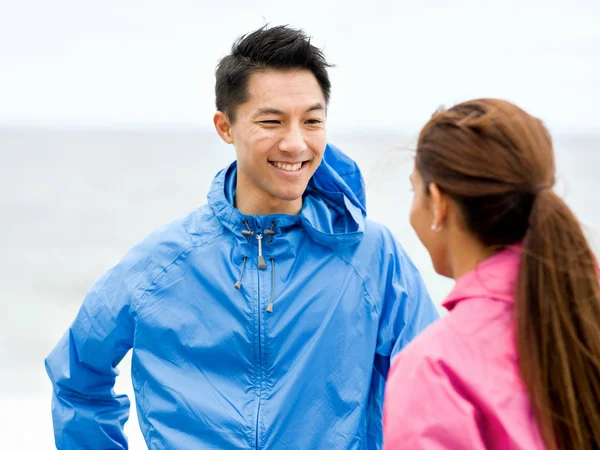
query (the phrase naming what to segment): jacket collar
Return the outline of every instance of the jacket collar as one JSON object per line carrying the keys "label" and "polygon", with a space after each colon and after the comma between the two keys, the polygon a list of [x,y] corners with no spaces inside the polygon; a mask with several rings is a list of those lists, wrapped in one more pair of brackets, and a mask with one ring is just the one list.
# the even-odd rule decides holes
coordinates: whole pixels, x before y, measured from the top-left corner
{"label": "jacket collar", "polygon": [[520,267],[521,251],[521,246],[512,246],[493,255],[482,262],[473,270],[465,274],[457,280],[454,287],[442,304],[446,309],[451,310],[461,301],[473,298],[487,298],[492,300],[510,303],[514,303],[516,285]]}
{"label": "jacket collar", "polygon": [[284,234],[299,223],[314,241],[331,248],[336,248],[354,244],[361,240],[364,234],[365,214],[362,206],[342,190],[330,191],[326,188],[333,188],[337,185],[332,181],[328,184],[323,182],[326,177],[321,166],[317,183],[313,176],[304,195],[303,207],[299,215],[290,215],[280,214],[264,216],[252,216],[244,215],[234,207],[235,190],[237,173],[237,165],[234,161],[229,167],[219,172],[213,181],[208,196],[209,206],[225,228],[240,236],[242,230],[246,228],[246,222],[252,231],[259,231],[271,227],[275,222],[278,235]]}

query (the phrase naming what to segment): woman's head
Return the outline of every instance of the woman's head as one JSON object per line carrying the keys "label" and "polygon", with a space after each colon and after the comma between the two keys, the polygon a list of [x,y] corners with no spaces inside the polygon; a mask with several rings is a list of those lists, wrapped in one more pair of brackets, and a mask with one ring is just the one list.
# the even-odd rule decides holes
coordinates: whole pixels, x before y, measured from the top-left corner
{"label": "woman's head", "polygon": [[453,276],[449,253],[459,254],[472,242],[489,251],[521,242],[522,253],[520,269],[515,294],[515,319],[520,371],[527,388],[541,433],[548,449],[567,448],[574,450],[598,449],[600,438],[600,289],[596,259],[576,218],[562,199],[551,189],[555,181],[555,167],[551,137],[541,122],[510,103],[501,100],[481,99],[462,103],[446,111],[436,112],[420,134],[412,178],[415,194],[411,214],[411,224],[428,250],[438,273]]}
{"label": "woman's head", "polygon": [[462,103],[449,109],[436,112],[421,132],[416,153],[415,168],[411,178],[415,193],[411,216],[411,224],[430,253],[436,270],[443,275],[453,276],[449,260],[450,233],[469,233],[485,247],[503,246],[516,243],[523,239],[528,229],[528,220],[535,197],[541,190],[551,188],[555,179],[555,168],[551,137],[541,121],[508,102],[494,99],[480,99]]}

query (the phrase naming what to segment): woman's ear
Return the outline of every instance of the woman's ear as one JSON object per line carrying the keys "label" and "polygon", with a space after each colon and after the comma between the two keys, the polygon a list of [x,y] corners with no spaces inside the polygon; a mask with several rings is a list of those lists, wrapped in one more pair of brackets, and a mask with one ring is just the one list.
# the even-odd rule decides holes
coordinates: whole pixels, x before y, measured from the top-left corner
{"label": "woman's ear", "polygon": [[430,205],[431,203],[433,221],[431,227],[432,231],[440,231],[443,227],[448,215],[449,199],[439,188],[436,183],[431,182],[428,187],[430,195]]}

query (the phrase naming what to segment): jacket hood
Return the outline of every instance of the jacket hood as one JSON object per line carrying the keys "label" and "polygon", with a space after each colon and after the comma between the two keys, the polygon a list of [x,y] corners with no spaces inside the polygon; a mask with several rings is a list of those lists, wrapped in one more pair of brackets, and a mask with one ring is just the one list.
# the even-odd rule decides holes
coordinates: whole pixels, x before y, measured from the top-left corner
{"label": "jacket hood", "polygon": [[208,204],[214,213],[225,227],[235,233],[244,227],[244,221],[257,227],[274,222],[283,230],[301,225],[314,241],[331,248],[337,248],[357,243],[362,237],[364,233],[366,206],[364,179],[356,163],[335,146],[328,144],[321,163],[309,183],[304,195],[302,211],[297,215],[280,214],[265,216],[252,216],[244,215],[234,208],[234,202],[237,174],[237,163],[233,162],[229,167],[219,172],[213,181],[208,196]]}

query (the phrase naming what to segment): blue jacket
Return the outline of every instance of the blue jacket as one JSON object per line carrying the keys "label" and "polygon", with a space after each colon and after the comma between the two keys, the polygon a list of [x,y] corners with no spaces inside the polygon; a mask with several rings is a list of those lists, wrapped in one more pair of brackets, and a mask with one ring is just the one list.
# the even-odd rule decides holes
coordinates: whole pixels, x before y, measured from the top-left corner
{"label": "blue jacket", "polygon": [[46,368],[54,387],[53,412],[56,445],[60,449],[127,449],[123,428],[130,409],[127,397],[113,392],[117,363],[132,349],[132,374],[140,426],[150,449],[379,449],[382,442],[382,405],[385,380],[392,356],[438,316],[417,269],[386,228],[365,218],[364,181],[354,162],[330,145],[307,189],[300,215],[244,216],[232,206],[235,192],[236,163],[216,175],[205,206],[155,232],[135,247],[91,288],[73,324],[46,360]]}

